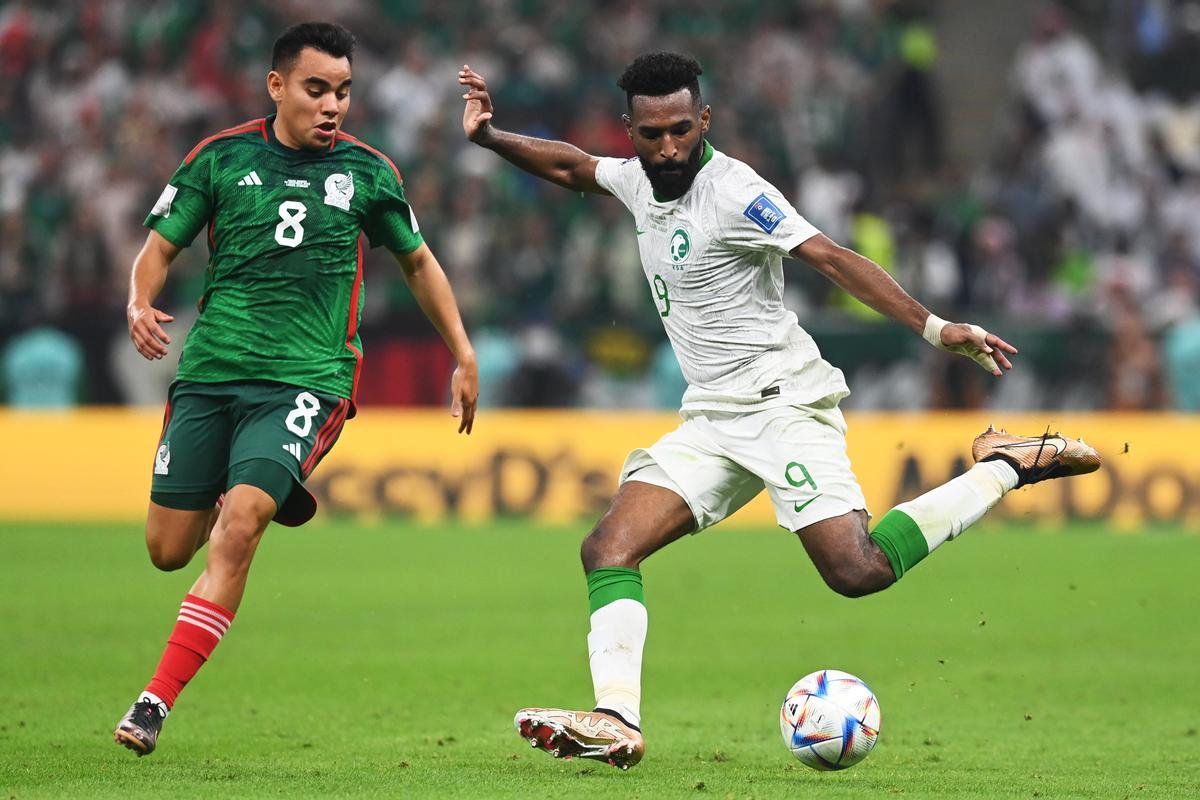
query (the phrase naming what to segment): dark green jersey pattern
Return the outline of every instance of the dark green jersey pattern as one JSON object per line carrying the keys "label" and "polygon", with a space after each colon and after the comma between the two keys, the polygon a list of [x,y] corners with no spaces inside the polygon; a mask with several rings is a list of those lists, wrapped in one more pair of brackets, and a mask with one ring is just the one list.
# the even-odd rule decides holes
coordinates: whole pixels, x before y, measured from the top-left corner
{"label": "dark green jersey pattern", "polygon": [[274,380],[353,399],[363,352],[357,330],[364,298],[360,231],[373,247],[383,245],[403,254],[413,251],[423,242],[415,218],[405,199],[398,170],[383,154],[340,131],[328,150],[312,151],[287,149],[275,138],[270,117],[223,131],[199,143],[181,165],[144,223],[177,246],[186,248],[207,225],[210,257],[199,318],[186,339],[176,378],[203,383],[245,380]]}

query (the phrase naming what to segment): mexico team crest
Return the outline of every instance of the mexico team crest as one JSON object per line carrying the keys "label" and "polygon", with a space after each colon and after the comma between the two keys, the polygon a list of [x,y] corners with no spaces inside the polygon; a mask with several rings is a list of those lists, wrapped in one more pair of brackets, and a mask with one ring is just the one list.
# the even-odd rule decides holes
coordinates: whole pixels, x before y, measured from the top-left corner
{"label": "mexico team crest", "polygon": [[324,199],[324,203],[346,211],[350,211],[350,202],[354,193],[354,186],[352,173],[343,174],[335,173],[327,177],[324,184],[326,194]]}
{"label": "mexico team crest", "polygon": [[171,459],[169,442],[164,442],[159,448],[156,454],[154,466],[154,475],[165,475],[169,475],[169,464]]}
{"label": "mexico team crest", "polygon": [[689,235],[685,228],[679,227],[673,232],[669,243],[670,257],[672,264],[677,265],[681,265],[686,261],[690,254],[692,247]]}

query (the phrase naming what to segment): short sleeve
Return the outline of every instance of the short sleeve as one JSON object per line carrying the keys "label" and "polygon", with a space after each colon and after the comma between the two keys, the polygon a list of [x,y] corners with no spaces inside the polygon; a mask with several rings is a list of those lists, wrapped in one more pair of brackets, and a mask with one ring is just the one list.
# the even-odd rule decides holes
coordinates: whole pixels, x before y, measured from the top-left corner
{"label": "short sleeve", "polygon": [[414,213],[406,200],[401,181],[393,170],[381,170],[377,189],[365,216],[362,228],[372,248],[383,246],[402,254],[412,253],[424,242]]}
{"label": "short sleeve", "polygon": [[748,169],[750,180],[738,181],[739,188],[731,190],[723,189],[718,196],[718,223],[724,243],[732,249],[773,252],[787,256],[796,246],[821,232],[800,215],[776,188]]}
{"label": "short sleeve", "polygon": [[[634,204],[637,185],[635,181],[631,179],[631,173],[629,167],[636,159],[624,159],[609,157],[598,158],[595,176],[597,184],[621,201],[628,208],[632,210]],[[636,167],[640,171],[640,164]]]}
{"label": "short sleeve", "polygon": [[199,231],[207,225],[211,217],[213,206],[212,179],[214,148],[208,147],[180,165],[160,195],[143,224],[157,232],[177,247],[184,248],[189,246]]}

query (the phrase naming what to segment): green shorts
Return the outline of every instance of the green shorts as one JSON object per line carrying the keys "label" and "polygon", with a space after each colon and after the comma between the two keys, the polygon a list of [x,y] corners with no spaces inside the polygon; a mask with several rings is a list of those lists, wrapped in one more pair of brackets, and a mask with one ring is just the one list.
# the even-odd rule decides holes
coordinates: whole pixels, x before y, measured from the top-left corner
{"label": "green shorts", "polygon": [[270,494],[279,509],[274,520],[286,525],[302,525],[316,513],[316,501],[302,483],[337,441],[352,404],[347,399],[270,381],[245,381],[208,384],[176,380],[169,390],[162,432],[154,460],[151,499],[161,506],[185,510],[211,509],[221,494],[236,484],[251,484]]}

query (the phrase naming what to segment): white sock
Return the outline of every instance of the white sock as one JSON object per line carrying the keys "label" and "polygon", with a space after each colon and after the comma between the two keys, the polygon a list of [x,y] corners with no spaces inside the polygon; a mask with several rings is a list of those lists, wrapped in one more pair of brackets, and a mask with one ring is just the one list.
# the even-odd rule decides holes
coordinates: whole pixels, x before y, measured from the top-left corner
{"label": "white sock", "polygon": [[148,700],[158,705],[164,719],[169,715],[170,710],[165,702],[155,694],[144,690],[139,697],[139,701],[144,700]]}
{"label": "white sock", "polygon": [[619,599],[596,610],[591,616],[591,630],[588,636],[589,659],[597,707],[616,711],[632,726],[640,726],[641,670],[644,645],[648,627],[647,611],[643,603],[630,599]]}
{"label": "white sock", "polygon": [[1003,460],[997,459],[976,464],[964,474],[912,500],[899,505],[895,508],[909,516],[919,528],[927,543],[929,553],[948,540],[957,537],[965,529],[976,522],[1008,492],[1017,486],[1018,477],[1013,467]]}

